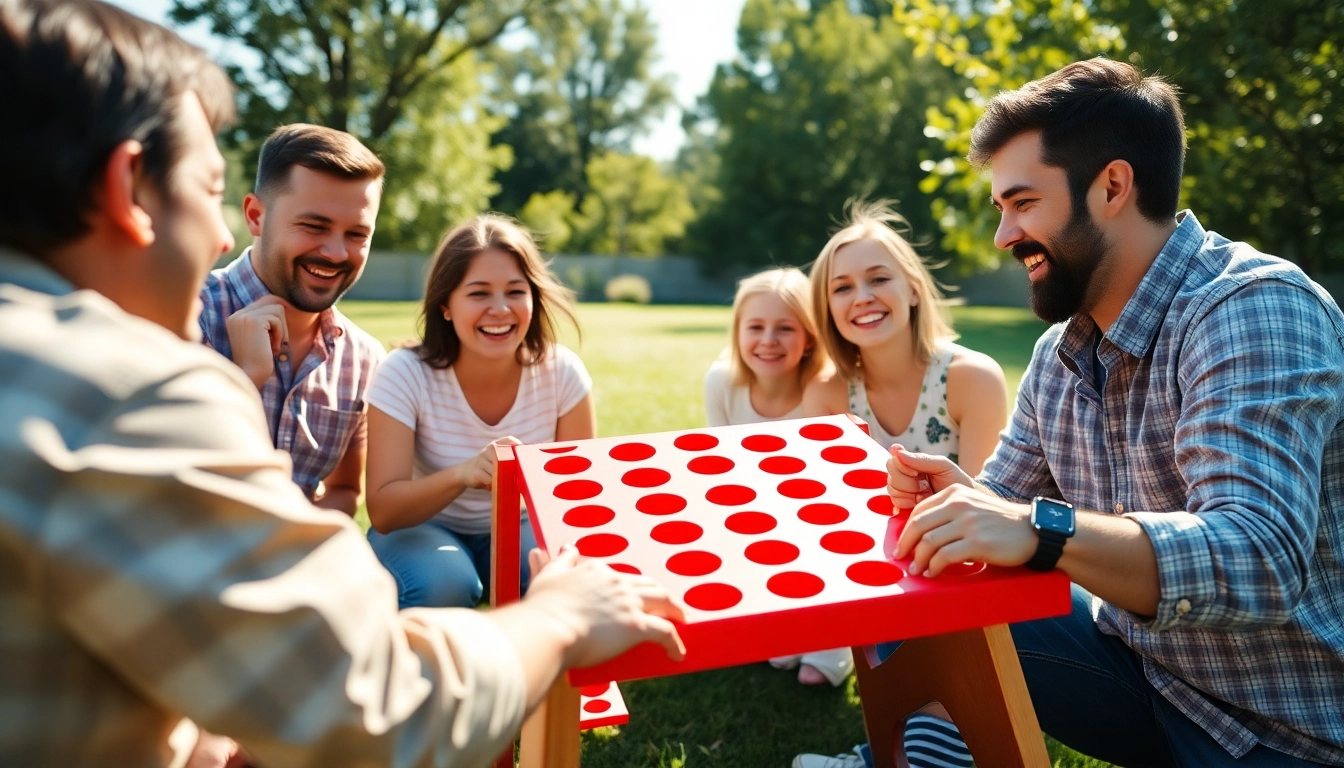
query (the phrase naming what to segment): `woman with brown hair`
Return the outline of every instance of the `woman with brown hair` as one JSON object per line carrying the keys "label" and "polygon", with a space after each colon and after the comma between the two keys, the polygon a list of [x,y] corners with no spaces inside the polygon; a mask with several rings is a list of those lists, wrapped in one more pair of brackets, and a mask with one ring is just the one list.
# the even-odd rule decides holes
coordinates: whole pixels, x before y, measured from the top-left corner
{"label": "woman with brown hair", "polygon": [[[440,244],[431,269],[422,310],[423,338],[417,346],[393,351],[378,372],[369,394],[368,483],[369,542],[398,585],[401,606],[475,606],[488,588],[491,549],[490,516],[495,443],[533,443],[582,439],[596,436],[596,419],[589,375],[577,355],[556,342],[556,320],[561,314],[574,322],[571,294],[550,273],[529,233],[510,219],[487,213],[453,229]],[[537,545],[525,518],[521,533],[522,587],[528,584],[527,552]]]}

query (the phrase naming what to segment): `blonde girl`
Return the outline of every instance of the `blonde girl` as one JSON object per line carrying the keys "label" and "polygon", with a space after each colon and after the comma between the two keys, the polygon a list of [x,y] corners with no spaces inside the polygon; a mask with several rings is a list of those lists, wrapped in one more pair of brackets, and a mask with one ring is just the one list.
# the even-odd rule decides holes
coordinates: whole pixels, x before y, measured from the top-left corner
{"label": "blonde girl", "polygon": [[867,421],[871,435],[888,450],[898,446],[908,451],[948,456],[971,475],[978,473],[996,445],[1007,418],[1007,389],[1003,372],[994,359],[956,344],[938,289],[926,266],[896,228],[905,222],[884,202],[852,204],[848,223],[828,241],[811,269],[812,302],[822,343],[832,361],[834,371],[813,381],[805,394],[804,411],[807,415],[850,413]]}
{"label": "blonde girl", "polygon": [[[368,484],[369,542],[396,580],[402,606],[474,606],[489,587],[491,488],[495,465],[492,442],[533,443],[591,438],[597,432],[591,378],[576,354],[555,342],[558,317],[574,320],[570,293],[549,272],[528,232],[510,219],[487,213],[453,229],[437,248],[422,309],[423,337],[417,346],[392,352],[378,371],[369,393]],[[527,553],[536,543],[526,519],[522,527],[522,586],[528,583]]]}
{"label": "blonde girl", "polygon": [[710,426],[751,423],[801,417],[804,388],[821,369],[825,359],[818,340],[811,312],[808,279],[797,268],[781,268],[764,271],[741,279],[733,304],[729,347],[711,366],[705,380],[705,406]]}

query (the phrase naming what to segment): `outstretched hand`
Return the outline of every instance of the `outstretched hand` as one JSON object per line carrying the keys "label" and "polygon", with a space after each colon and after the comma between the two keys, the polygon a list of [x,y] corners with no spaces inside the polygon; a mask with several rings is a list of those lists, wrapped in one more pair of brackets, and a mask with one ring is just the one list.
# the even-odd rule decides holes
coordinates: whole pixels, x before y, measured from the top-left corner
{"label": "outstretched hand", "polygon": [[659,584],[649,577],[617,572],[600,561],[580,558],[577,549],[564,546],[553,559],[539,549],[532,550],[529,559],[533,575],[525,601],[556,618],[573,633],[575,640],[566,651],[563,662],[565,668],[590,666],[613,658],[639,643],[649,641],[662,645],[671,659],[678,661],[685,657],[685,648],[672,622],[685,620],[683,609]]}

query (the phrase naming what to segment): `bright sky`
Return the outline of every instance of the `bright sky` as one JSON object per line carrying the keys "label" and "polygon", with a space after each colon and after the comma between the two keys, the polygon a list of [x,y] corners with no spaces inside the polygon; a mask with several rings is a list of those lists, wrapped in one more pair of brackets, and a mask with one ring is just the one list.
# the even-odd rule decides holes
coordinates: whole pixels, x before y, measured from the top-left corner
{"label": "bright sky", "polygon": [[[650,9],[659,31],[659,58],[655,66],[655,72],[672,74],[675,78],[675,95],[681,107],[690,107],[707,88],[717,64],[731,60],[736,52],[736,25],[745,0],[643,0]],[[636,151],[663,160],[672,158],[684,141],[684,134],[680,126],[681,109],[670,109],[649,135],[635,142]],[[155,22],[164,23],[172,0],[108,0]],[[186,38],[204,48],[214,56],[227,55],[237,47],[211,37],[207,29],[200,25],[180,31]]]}

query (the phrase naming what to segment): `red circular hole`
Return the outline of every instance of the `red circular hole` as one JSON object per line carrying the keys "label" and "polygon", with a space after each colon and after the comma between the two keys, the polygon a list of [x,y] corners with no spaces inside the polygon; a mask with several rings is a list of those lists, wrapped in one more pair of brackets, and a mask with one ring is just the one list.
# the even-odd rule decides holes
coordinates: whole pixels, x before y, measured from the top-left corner
{"label": "red circular hole", "polygon": [[704,530],[697,524],[685,521],[674,521],[660,524],[654,527],[650,533],[651,538],[661,543],[678,545],[692,542],[700,538]]}
{"label": "red circular hole", "polygon": [[759,463],[759,467],[763,472],[779,475],[795,474],[802,471],[806,466],[804,461],[795,457],[783,456],[772,456],[764,459]]}
{"label": "red circular hole", "polygon": [[583,707],[584,711],[592,714],[596,714],[604,712],[610,709],[612,705],[607,700],[595,699],[584,703]]}
{"label": "red circular hole", "polygon": [[572,446],[567,446],[539,449],[543,452],[555,454],[566,453],[575,450],[577,446],[570,445]]}
{"label": "red circular hole", "polygon": [[599,505],[584,505],[571,509],[565,513],[562,520],[565,524],[573,527],[586,528],[597,527],[611,521],[615,516],[614,511],[607,507]]}
{"label": "red circular hole", "polygon": [[873,538],[865,534],[852,531],[836,531],[825,534],[822,538],[820,543],[823,548],[834,553],[852,555],[867,552],[874,546],[875,542]]}
{"label": "red circular hole", "polygon": [[850,580],[862,585],[871,586],[888,586],[894,584],[904,577],[904,573],[897,565],[884,561],[862,561],[852,564],[846,571],[846,575]]}
{"label": "red circular hole", "polygon": [[643,513],[653,515],[667,515],[676,513],[686,508],[687,504],[685,499],[674,494],[656,493],[639,498],[635,504],[636,509]]}
{"label": "red circular hole", "polygon": [[867,456],[867,452],[861,448],[850,446],[829,446],[821,451],[821,457],[827,461],[838,464],[854,464],[864,460]]}
{"label": "red circular hole", "polygon": [[609,681],[608,683],[597,684],[582,686],[580,690],[581,695],[587,697],[596,697],[604,695],[611,685]]}
{"label": "red circular hole", "polygon": [[745,449],[757,452],[775,452],[781,450],[786,446],[786,442],[783,438],[772,435],[754,435],[743,439],[741,444]]}
{"label": "red circular hole", "polygon": [[985,563],[970,562],[954,563],[947,566],[940,572],[939,577],[962,577],[971,576],[979,573],[986,568]]}
{"label": "red circular hole", "polygon": [[589,480],[569,480],[559,484],[552,492],[555,497],[566,500],[582,500],[592,498],[602,493],[602,487],[599,483]]}
{"label": "red circular hole", "polygon": [[718,445],[719,441],[716,437],[710,435],[695,433],[681,435],[673,441],[674,446],[680,449],[688,451],[701,451],[711,449]]}
{"label": "red circular hole", "polygon": [[735,506],[748,503],[756,498],[756,493],[751,489],[744,486],[734,485],[722,485],[710,489],[706,494],[706,499],[712,503],[724,506]]}
{"label": "red circular hole", "polygon": [[843,481],[849,486],[862,489],[873,489],[882,488],[887,485],[888,477],[887,472],[871,469],[857,469],[844,474]]}
{"label": "red circular hole", "polygon": [[808,439],[820,441],[828,441],[837,439],[843,435],[843,430],[838,426],[831,424],[810,424],[803,427],[799,430],[799,434],[803,437]]}
{"label": "red circular hole", "polygon": [[833,525],[842,522],[848,518],[849,514],[847,510],[835,504],[823,503],[805,505],[798,512],[798,517],[803,521],[815,525]]}
{"label": "red circular hole", "polygon": [[756,563],[766,565],[779,565],[791,562],[799,556],[800,551],[798,547],[787,542],[775,540],[765,540],[750,544],[745,550],[744,555],[750,560]]}
{"label": "red circular hole", "polygon": [[551,473],[565,475],[577,474],[591,467],[591,460],[580,456],[565,456],[547,461],[542,468]]}
{"label": "red circular hole", "polygon": [[739,534],[754,535],[770,531],[777,526],[775,518],[765,513],[749,511],[736,513],[728,517],[725,521],[725,526],[730,530]]}
{"label": "red circular hole", "polygon": [[721,566],[722,562],[720,558],[712,553],[701,551],[690,551],[676,554],[667,560],[666,565],[667,570],[673,573],[684,576],[702,576],[714,572]]}
{"label": "red circular hole", "polygon": [[806,499],[815,498],[822,495],[826,490],[824,485],[818,481],[807,479],[792,479],[779,483],[778,492],[784,496],[796,499]]}
{"label": "red circular hole", "polygon": [[772,592],[783,597],[794,598],[804,598],[811,597],[821,592],[824,587],[823,579],[809,573],[793,571],[776,574],[767,581],[767,588]]}
{"label": "red circular hole", "polygon": [[893,503],[889,495],[884,495],[873,496],[868,500],[866,505],[871,511],[884,516],[891,516],[893,513]]}
{"label": "red circular hole", "polygon": [[736,588],[726,584],[716,583],[708,583],[694,586],[684,594],[683,601],[688,605],[699,610],[712,611],[723,610],[732,607],[740,602],[743,594]]}
{"label": "red circular hole", "polygon": [[701,456],[693,459],[688,463],[687,468],[692,472],[709,475],[722,474],[734,468],[734,462],[724,457],[714,456]]}
{"label": "red circular hole", "polygon": [[638,468],[625,473],[622,477],[622,482],[627,486],[643,488],[648,488],[663,485],[671,479],[671,475],[664,470],[653,468]]}
{"label": "red circular hole", "polygon": [[624,573],[635,575],[641,575],[641,571],[637,568],[633,566],[621,563],[608,563],[607,565],[614,570]]}
{"label": "red circular hole", "polygon": [[628,462],[641,461],[652,457],[655,453],[655,448],[643,443],[634,442],[617,445],[609,451],[609,456],[614,459]]}
{"label": "red circular hole", "polygon": [[581,555],[589,557],[605,557],[617,554],[627,548],[629,542],[623,537],[618,535],[606,533],[601,533],[585,536],[576,541],[575,545]]}

